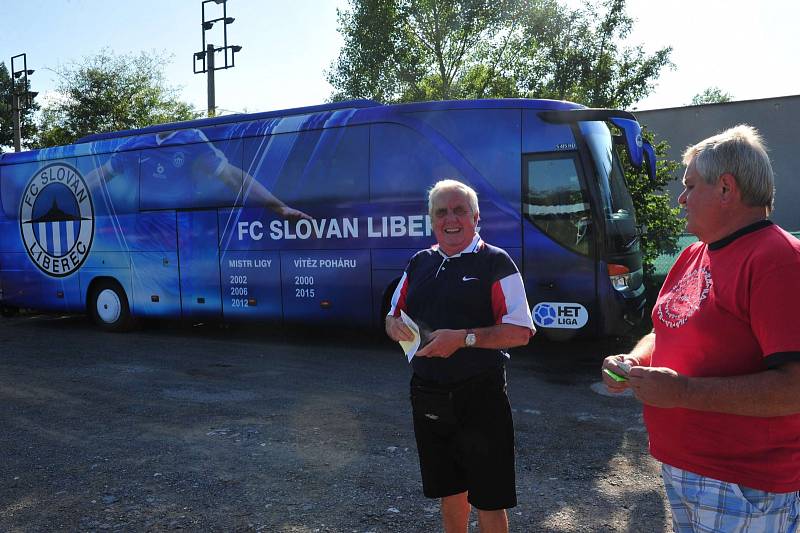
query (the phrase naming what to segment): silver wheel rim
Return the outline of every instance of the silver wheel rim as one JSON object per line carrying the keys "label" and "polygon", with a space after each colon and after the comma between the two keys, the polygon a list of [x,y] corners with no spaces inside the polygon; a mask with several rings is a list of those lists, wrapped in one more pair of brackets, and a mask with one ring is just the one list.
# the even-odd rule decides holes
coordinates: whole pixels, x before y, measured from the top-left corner
{"label": "silver wheel rim", "polygon": [[110,289],[104,289],[98,294],[96,303],[97,313],[99,317],[104,323],[111,324],[119,320],[121,313],[121,302],[119,297],[115,291]]}

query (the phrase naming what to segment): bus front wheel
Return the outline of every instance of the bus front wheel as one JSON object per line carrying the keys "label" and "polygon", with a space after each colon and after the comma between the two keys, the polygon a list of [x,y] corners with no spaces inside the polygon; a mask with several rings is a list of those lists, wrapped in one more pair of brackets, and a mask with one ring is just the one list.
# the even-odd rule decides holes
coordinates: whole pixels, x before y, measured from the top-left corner
{"label": "bus front wheel", "polygon": [[94,322],[103,330],[114,332],[127,331],[133,324],[126,293],[118,283],[104,280],[99,282],[93,287],[89,304],[90,313]]}

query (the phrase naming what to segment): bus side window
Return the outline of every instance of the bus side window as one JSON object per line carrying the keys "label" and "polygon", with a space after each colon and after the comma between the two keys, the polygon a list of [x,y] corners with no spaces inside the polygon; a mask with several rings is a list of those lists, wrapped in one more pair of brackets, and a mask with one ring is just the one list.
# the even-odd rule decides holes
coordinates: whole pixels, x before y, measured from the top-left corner
{"label": "bus side window", "polygon": [[[294,208],[308,203],[337,204],[364,201],[368,198],[368,182],[367,178],[368,162],[369,131],[367,126],[357,126],[289,133],[274,134],[270,136],[249,138],[244,142],[244,169],[275,196]],[[245,197],[245,206],[257,206],[257,200],[252,195]]]}
{"label": "bus side window", "polygon": [[3,214],[10,219],[18,219],[19,215],[20,205],[26,186],[31,178],[43,165],[38,163],[28,163],[0,166],[0,199],[2,202]]}
{"label": "bus side window", "polygon": [[372,127],[371,142],[370,173],[372,198],[384,201],[418,201],[426,195],[426,189],[439,180],[449,178],[457,178],[461,174],[443,157],[435,146],[416,132],[406,127],[393,124],[379,124]]}
{"label": "bus side window", "polygon": [[82,156],[77,158],[77,169],[84,177],[91,192],[96,216],[129,214],[138,212],[139,206],[139,151],[124,151],[112,153],[103,153],[91,156]]}
{"label": "bus side window", "polygon": [[589,228],[591,219],[590,204],[586,192],[581,185],[575,159],[571,156],[563,157],[527,159],[525,166],[525,178],[526,192],[523,202],[523,212],[528,220],[557,242],[569,249],[587,256],[592,250],[590,243],[592,233]]}
{"label": "bus side window", "polygon": [[242,185],[242,174],[239,165],[241,158],[241,143],[225,141],[210,142],[200,130],[189,129],[176,132],[173,137],[167,139],[164,146],[142,150],[139,156],[141,209],[167,209],[233,206],[239,198]]}
{"label": "bus side window", "polygon": [[521,117],[519,109],[493,109],[450,109],[445,112],[441,111],[419,112],[410,115],[431,126],[445,138],[491,185],[508,202],[515,205],[519,202],[520,186],[520,174],[519,155],[521,151]]}

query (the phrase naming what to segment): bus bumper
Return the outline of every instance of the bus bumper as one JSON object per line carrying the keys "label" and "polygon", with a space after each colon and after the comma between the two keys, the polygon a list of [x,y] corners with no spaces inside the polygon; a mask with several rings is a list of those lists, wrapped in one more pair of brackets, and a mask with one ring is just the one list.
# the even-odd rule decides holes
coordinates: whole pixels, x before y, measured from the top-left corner
{"label": "bus bumper", "polygon": [[611,308],[607,310],[604,336],[614,336],[625,335],[629,333],[636,327],[641,324],[644,314],[646,303],[645,287],[642,283],[638,289],[624,292],[614,291],[616,293],[615,298],[610,298],[611,304]]}

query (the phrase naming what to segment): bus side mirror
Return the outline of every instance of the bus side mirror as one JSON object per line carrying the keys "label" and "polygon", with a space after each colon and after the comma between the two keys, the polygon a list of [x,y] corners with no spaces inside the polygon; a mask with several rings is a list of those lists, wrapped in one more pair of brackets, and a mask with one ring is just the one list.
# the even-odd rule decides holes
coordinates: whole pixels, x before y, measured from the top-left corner
{"label": "bus side mirror", "polygon": [[646,170],[650,180],[656,180],[656,158],[654,149],[652,145],[648,142],[644,141],[642,146],[644,158],[644,165],[646,166]]}
{"label": "bus side mirror", "polygon": [[610,118],[610,122],[620,129],[624,133],[625,142],[629,156],[630,162],[637,170],[641,169],[643,161],[643,142],[640,125],[634,120],[623,118],[615,118]]}

